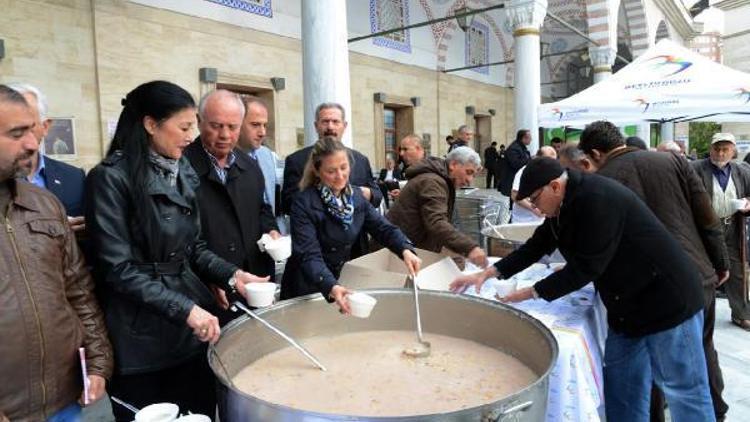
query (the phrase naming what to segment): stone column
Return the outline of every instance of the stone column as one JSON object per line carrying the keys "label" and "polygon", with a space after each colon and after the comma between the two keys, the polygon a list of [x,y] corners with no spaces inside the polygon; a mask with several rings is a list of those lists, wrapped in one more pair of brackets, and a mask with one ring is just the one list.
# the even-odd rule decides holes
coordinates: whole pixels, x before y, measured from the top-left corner
{"label": "stone column", "polygon": [[301,2],[303,73],[305,145],[311,145],[318,139],[314,126],[314,113],[317,106],[324,102],[335,102],[341,104],[346,111],[346,120],[350,122],[342,140],[347,146],[352,147],[351,101],[348,46],[346,0],[316,0]]}
{"label": "stone column", "polygon": [[528,149],[534,154],[539,146],[538,107],[541,101],[540,38],[540,29],[547,11],[547,0],[511,0],[506,5],[507,14],[513,28],[515,65],[514,76],[515,126],[516,130],[527,129],[531,131],[532,141]]}
{"label": "stone column", "polygon": [[593,82],[595,84],[611,76],[612,74],[612,67],[615,61],[616,55],[616,50],[609,46],[599,46],[593,47],[589,47],[589,55],[593,70]]}

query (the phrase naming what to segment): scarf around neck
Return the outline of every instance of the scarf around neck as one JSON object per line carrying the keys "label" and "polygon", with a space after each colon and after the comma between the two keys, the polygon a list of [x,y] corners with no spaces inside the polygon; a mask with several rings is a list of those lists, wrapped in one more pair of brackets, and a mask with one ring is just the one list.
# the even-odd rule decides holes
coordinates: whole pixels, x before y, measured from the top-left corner
{"label": "scarf around neck", "polygon": [[167,180],[170,186],[176,186],[177,178],[179,171],[179,160],[167,158],[150,149],[149,152],[149,161],[158,175]]}
{"label": "scarf around neck", "polygon": [[330,188],[320,183],[317,187],[320,197],[326,208],[326,211],[332,216],[342,222],[343,225],[347,228],[352,224],[354,211],[353,198],[353,193],[351,185],[347,185],[341,192],[340,200],[335,196]]}

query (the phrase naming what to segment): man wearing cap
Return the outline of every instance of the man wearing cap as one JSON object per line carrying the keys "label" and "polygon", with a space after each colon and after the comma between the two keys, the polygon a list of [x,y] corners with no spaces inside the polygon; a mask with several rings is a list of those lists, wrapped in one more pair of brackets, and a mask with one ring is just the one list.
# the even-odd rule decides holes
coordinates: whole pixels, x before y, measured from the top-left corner
{"label": "man wearing cap", "polygon": [[731,310],[731,319],[734,324],[746,330],[750,330],[750,306],[748,302],[748,288],[746,268],[747,264],[745,218],[750,209],[750,203],[747,199],[750,194],[750,169],[732,161],[736,151],[735,137],[730,133],[717,133],[712,138],[709,158],[692,162],[693,167],[701,178],[712,201],[712,206],[721,221],[730,260],[730,277],[726,285],[726,291]]}
{"label": "man wearing cap", "polygon": [[453,290],[460,291],[471,285],[478,287],[489,277],[509,278],[558,248],[567,261],[566,266],[530,287],[521,289],[502,299],[511,303],[539,297],[551,301],[578,289],[593,281],[608,311],[609,332],[605,349],[604,385],[607,418],[610,422],[648,420],[650,391],[652,380],[664,390],[673,420],[702,422],[715,420],[707,379],[701,336],[703,322],[701,281],[696,266],[662,224],[634,193],[614,180],[571,170],[567,171],[554,159],[544,157],[531,160],[522,176],[517,198],[527,198],[548,217],[521,248],[480,273],[460,277],[450,285]]}

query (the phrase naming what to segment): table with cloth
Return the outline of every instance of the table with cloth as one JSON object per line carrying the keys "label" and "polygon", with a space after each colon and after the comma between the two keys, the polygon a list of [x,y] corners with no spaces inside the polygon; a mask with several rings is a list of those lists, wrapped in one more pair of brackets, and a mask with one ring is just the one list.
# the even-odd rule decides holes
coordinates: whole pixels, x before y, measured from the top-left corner
{"label": "table with cloth", "polygon": [[[539,299],[516,303],[510,305],[535,317],[551,330],[559,345],[559,355],[549,379],[549,393],[546,420],[550,422],[563,421],[597,421],[604,420],[604,406],[602,364],[604,345],[607,330],[606,311],[591,283],[583,288],[551,302]],[[535,264],[508,280],[516,281],[518,289],[530,286],[552,272],[554,265]],[[472,286],[464,293],[496,301],[496,285],[502,282],[492,277],[483,286],[482,291],[477,294]],[[479,270],[468,264],[465,273],[469,273]]]}

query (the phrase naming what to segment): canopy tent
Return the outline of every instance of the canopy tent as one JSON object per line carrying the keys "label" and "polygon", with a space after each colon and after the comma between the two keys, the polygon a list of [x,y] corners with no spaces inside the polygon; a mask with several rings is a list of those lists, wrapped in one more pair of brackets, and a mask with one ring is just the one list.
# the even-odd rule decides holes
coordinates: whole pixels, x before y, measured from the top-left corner
{"label": "canopy tent", "polygon": [[635,123],[644,121],[665,122],[675,122],[697,120],[743,122],[750,122],[750,75],[719,64],[672,42],[664,38],[631,63],[610,77],[572,96],[558,102],[539,105],[539,125],[543,127],[582,126],[596,120],[607,120],[616,124]]}

